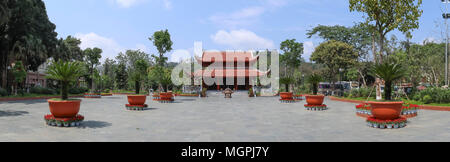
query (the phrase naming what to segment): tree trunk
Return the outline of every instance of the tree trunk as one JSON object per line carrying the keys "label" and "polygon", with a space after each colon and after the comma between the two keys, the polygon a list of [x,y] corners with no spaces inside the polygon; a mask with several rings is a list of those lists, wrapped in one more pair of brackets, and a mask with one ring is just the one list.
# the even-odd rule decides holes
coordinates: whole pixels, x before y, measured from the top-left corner
{"label": "tree trunk", "polygon": [[139,81],[135,81],[135,86],[136,94],[139,94],[140,92],[140,85]]}
{"label": "tree trunk", "polygon": [[69,83],[67,82],[60,82],[62,83],[62,87],[61,92],[62,100],[67,100],[68,98],[68,87]]}
{"label": "tree trunk", "polygon": [[389,100],[388,101],[392,100],[391,94],[392,92],[392,86],[391,82],[386,82],[385,85],[385,100]]}
{"label": "tree trunk", "polygon": [[[379,58],[378,62],[380,65],[383,61],[383,57],[384,43],[384,37],[381,31],[379,35],[380,36],[379,39],[380,39],[379,42],[380,50],[379,54]],[[377,82],[376,80],[376,100],[382,100],[381,86],[381,82],[382,83],[380,78],[376,78]],[[374,55],[376,55],[375,53]]]}
{"label": "tree trunk", "polygon": [[365,77],[362,72],[363,71],[359,70],[358,71],[363,81],[364,88],[365,87],[367,87],[367,83]]}

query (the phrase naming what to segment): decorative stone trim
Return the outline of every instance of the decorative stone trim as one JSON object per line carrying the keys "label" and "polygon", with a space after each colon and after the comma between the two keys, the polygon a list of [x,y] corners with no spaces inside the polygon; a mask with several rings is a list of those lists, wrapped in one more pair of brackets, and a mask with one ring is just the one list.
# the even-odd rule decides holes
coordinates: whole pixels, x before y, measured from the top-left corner
{"label": "decorative stone trim", "polygon": [[311,105],[305,104],[307,105],[304,105],[306,110],[313,111],[321,111],[328,110],[327,105]]}
{"label": "decorative stone trim", "polygon": [[148,108],[148,105],[147,104],[141,105],[134,105],[126,104],[126,109],[132,111],[142,111]]}
{"label": "decorative stone trim", "polygon": [[367,126],[374,128],[385,129],[395,129],[402,128],[406,127],[407,123],[407,118],[401,117],[399,119],[393,120],[382,120],[376,119],[372,117],[369,117],[366,122],[367,122]]}
{"label": "decorative stone trim", "polygon": [[76,127],[80,126],[81,122],[84,120],[84,116],[80,115],[76,115],[75,117],[71,118],[56,118],[52,115],[45,115],[44,118],[45,121],[48,126],[61,127]]}
{"label": "decorative stone trim", "polygon": [[294,95],[293,98],[294,100],[301,101],[305,99],[306,98],[302,95]]}
{"label": "decorative stone trim", "polygon": [[[401,117],[410,118],[416,117],[418,116],[418,112],[420,108],[418,105],[409,104],[405,104],[402,109],[401,116]],[[357,116],[364,117],[364,118],[371,117],[372,115],[372,113],[370,105],[366,103],[363,103],[356,106],[356,112]]]}
{"label": "decorative stone trim", "polygon": [[100,94],[86,94],[85,93],[84,98],[100,98],[103,96]]}
{"label": "decorative stone trim", "polygon": [[280,99],[280,102],[283,103],[295,103],[299,100],[291,99]]}

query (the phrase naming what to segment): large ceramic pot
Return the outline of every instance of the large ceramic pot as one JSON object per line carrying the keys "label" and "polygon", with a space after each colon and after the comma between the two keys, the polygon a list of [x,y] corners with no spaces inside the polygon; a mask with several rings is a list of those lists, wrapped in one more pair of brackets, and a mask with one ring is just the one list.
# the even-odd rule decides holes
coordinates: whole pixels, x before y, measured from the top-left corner
{"label": "large ceramic pot", "polygon": [[49,107],[50,111],[55,118],[70,118],[75,117],[78,113],[80,109],[81,100],[64,100],[58,101],[60,100],[54,100],[50,99],[49,101],[48,99]]}
{"label": "large ceramic pot", "polygon": [[293,100],[293,93],[291,92],[281,92],[280,95],[281,99],[284,100]]}
{"label": "large ceramic pot", "polygon": [[368,102],[371,106],[372,110],[372,114],[374,117],[374,118],[382,120],[394,120],[399,118],[400,117],[403,104],[403,102]]}
{"label": "large ceramic pot", "polygon": [[127,98],[128,96],[128,101],[130,105],[144,105],[146,101],[147,96],[145,95],[128,95]]}
{"label": "large ceramic pot", "polygon": [[306,101],[308,104],[309,105],[323,105],[324,97],[326,96],[320,95],[306,95]]}
{"label": "large ceramic pot", "polygon": [[160,93],[160,99],[162,100],[169,101],[167,100],[172,100],[173,96],[171,92],[167,92],[169,93]]}

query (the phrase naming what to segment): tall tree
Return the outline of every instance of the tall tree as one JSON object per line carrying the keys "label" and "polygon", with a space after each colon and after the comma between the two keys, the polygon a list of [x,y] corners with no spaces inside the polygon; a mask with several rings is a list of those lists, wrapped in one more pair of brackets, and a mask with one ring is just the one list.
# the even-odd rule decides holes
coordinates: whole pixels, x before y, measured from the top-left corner
{"label": "tall tree", "polygon": [[165,54],[166,53],[171,51],[172,49],[173,41],[172,43],[171,38],[170,34],[167,29],[155,32],[151,38],[148,39],[153,42],[154,46],[158,49],[159,57],[152,55],[153,59],[154,58],[159,70],[156,71],[160,72],[157,75],[158,80],[160,88],[162,88],[162,84],[164,76],[164,67],[168,59],[168,58],[164,56]]}
{"label": "tall tree", "polygon": [[124,63],[120,63],[119,65],[118,63],[117,69],[116,67],[114,71],[115,73],[115,80],[117,88],[122,90],[125,89],[126,89],[128,80],[127,81],[128,75],[128,74],[126,70],[126,65]]}
{"label": "tall tree", "polygon": [[89,88],[92,90],[93,88],[93,78],[96,67],[100,64],[101,55],[102,51],[100,48],[96,48],[90,49],[92,48],[88,48],[84,50],[85,60],[84,60],[86,64],[88,74],[85,76],[88,81]]}
{"label": "tall tree", "polygon": [[46,61],[47,58],[55,54],[56,50],[57,39],[56,38],[57,34],[55,31],[56,26],[51,22],[49,21],[44,2],[41,0],[9,0],[0,2],[3,7],[6,2],[10,15],[8,20],[6,23],[0,24],[0,70],[2,73],[2,86],[6,87],[7,67],[11,65],[12,62],[19,60],[23,61],[25,69],[36,71],[39,66]]}
{"label": "tall tree", "polygon": [[367,55],[371,46],[372,37],[370,32],[367,26],[362,24],[359,24],[351,27],[339,26],[341,25],[329,26],[319,25],[310,30],[309,30],[307,34],[308,38],[312,38],[312,36],[316,35],[325,40],[325,41],[334,40],[343,42],[352,45],[356,49],[359,54],[360,60],[367,60]]}
{"label": "tall tree", "polygon": [[[373,50],[375,62],[382,63],[384,55],[383,54],[385,45],[384,43],[386,35],[393,30],[397,29],[405,34],[407,38],[412,38],[411,30],[419,28],[419,24],[418,20],[424,11],[420,9],[423,0],[402,0],[349,0],[350,6],[349,5],[350,11],[356,11],[365,13],[365,24],[374,32],[373,37],[373,41],[375,41],[375,35],[378,35],[379,53],[379,57],[376,57],[375,50],[375,45],[373,45]],[[379,78],[377,78],[376,85],[377,86],[376,91],[377,100],[381,100],[381,82]]]}
{"label": "tall tree", "polygon": [[141,89],[141,84],[145,79],[147,75],[147,70],[149,66],[148,61],[141,59],[140,59],[136,61],[133,68],[135,70],[131,73],[131,77],[130,79],[134,82],[135,88],[135,90],[136,94],[139,94]]}
{"label": "tall tree", "polygon": [[349,0],[350,6],[350,11],[356,11],[365,13],[365,24],[369,26],[371,29],[377,33],[379,40],[379,56],[379,62],[382,62],[384,49],[385,44],[384,43],[386,35],[393,30],[397,29],[405,34],[408,38],[412,37],[411,30],[419,28],[419,18],[423,12],[420,8],[423,0],[356,0]]}
{"label": "tall tree", "polygon": [[164,57],[165,53],[170,52],[172,49],[173,41],[172,43],[170,34],[167,29],[165,30],[163,30],[155,32],[152,37],[149,38],[149,40],[153,42],[154,45],[157,49],[159,54],[159,57],[155,58],[158,65],[160,66],[164,66],[167,60],[167,57]]}
{"label": "tall tree", "polygon": [[280,44],[280,51],[281,49],[284,53],[281,59],[289,68],[294,69],[298,68],[300,65],[302,60],[303,48],[303,43],[296,42],[296,39],[292,39],[284,41]]}
{"label": "tall tree", "polygon": [[[351,45],[338,41],[334,40],[330,40],[321,44],[316,48],[311,57],[311,60],[316,62],[317,63],[326,65],[330,74],[334,75],[339,74],[339,69],[347,69],[351,67],[356,63],[358,58],[358,54]],[[333,85],[336,80],[332,77]]]}

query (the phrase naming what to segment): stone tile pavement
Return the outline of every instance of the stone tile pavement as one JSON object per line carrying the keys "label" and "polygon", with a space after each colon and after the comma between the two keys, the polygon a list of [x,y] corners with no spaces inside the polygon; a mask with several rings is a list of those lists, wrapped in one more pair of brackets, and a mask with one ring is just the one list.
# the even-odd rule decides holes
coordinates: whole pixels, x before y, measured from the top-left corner
{"label": "stone tile pavement", "polygon": [[147,103],[152,109],[141,112],[134,112],[125,110],[126,96],[103,97],[102,99],[83,99],[80,114],[85,115],[85,120],[80,128],[58,128],[46,126],[43,118],[44,114],[49,114],[48,103],[44,100],[8,102],[0,102],[0,141],[97,141],[101,142],[106,141],[195,142],[320,142],[361,141],[365,142],[404,141],[441,141],[450,142],[450,112],[420,110],[418,117],[411,119],[409,124],[406,128],[394,130],[383,130],[366,127],[365,119],[355,115],[355,104],[326,100],[329,110],[321,112],[306,111],[303,106],[306,102],[301,102],[290,104],[283,104],[279,102],[277,97],[267,97],[251,98],[247,97],[245,91],[234,94],[232,99],[225,99],[221,93],[209,92],[209,98],[183,97],[177,97],[174,104],[162,104],[152,101],[149,96]]}

